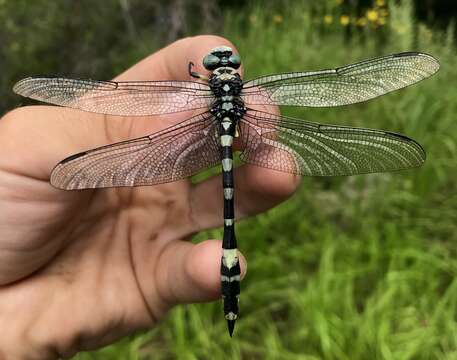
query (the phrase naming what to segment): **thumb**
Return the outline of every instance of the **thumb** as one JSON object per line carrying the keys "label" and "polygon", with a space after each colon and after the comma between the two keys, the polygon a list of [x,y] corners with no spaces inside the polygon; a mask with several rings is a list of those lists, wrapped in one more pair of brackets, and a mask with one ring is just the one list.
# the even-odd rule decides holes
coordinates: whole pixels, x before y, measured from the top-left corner
{"label": "thumb", "polygon": [[[180,304],[211,301],[220,298],[221,294],[221,286],[220,271],[222,251],[222,242],[219,240],[207,240],[198,244],[181,241],[171,243],[162,254],[159,264],[157,277],[158,283],[158,288],[164,300],[173,305]],[[239,253],[241,272],[241,279],[245,276],[247,267],[246,260],[243,255]]]}

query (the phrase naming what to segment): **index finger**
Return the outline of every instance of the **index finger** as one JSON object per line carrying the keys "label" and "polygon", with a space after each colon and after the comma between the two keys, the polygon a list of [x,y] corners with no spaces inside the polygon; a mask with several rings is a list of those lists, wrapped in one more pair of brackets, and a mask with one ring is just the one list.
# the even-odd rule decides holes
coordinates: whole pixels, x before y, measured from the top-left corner
{"label": "index finger", "polygon": [[188,66],[189,62],[193,62],[195,66],[194,70],[205,75],[209,73],[202,65],[202,60],[213,48],[222,45],[230,46],[235,53],[238,52],[232,43],[226,39],[222,37],[210,35],[202,35],[200,36],[190,37],[179,40],[162,49],[142,60],[116,77],[114,80],[119,81],[150,80],[192,80],[189,75],[188,70]]}

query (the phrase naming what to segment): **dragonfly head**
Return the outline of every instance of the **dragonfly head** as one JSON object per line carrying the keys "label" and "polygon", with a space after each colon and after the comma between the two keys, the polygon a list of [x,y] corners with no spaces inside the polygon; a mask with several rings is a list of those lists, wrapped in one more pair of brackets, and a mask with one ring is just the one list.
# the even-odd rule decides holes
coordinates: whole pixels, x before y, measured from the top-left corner
{"label": "dragonfly head", "polygon": [[220,67],[230,67],[234,69],[238,69],[241,63],[241,60],[239,55],[233,53],[232,49],[227,46],[220,46],[213,49],[209,54],[204,57],[203,62],[204,67],[208,70],[214,70]]}

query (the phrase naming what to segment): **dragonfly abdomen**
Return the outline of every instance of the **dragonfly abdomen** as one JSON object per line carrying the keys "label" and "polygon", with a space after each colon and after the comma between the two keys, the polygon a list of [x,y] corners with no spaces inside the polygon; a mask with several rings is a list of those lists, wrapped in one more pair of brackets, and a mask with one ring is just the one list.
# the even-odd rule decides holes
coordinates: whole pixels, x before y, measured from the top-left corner
{"label": "dragonfly abdomen", "polygon": [[238,316],[238,299],[240,292],[240,270],[235,232],[234,195],[233,154],[233,140],[235,133],[236,122],[227,116],[222,119],[219,128],[221,151],[222,175],[222,179],[224,202],[224,231],[222,247],[221,272],[221,291],[224,304],[224,314],[227,321],[229,333],[232,334],[236,320]]}

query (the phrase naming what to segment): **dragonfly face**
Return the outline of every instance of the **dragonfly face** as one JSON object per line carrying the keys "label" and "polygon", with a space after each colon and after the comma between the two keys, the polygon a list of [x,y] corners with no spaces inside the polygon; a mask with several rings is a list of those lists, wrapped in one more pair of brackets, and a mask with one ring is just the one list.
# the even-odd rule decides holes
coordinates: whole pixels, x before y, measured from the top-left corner
{"label": "dragonfly face", "polygon": [[365,101],[418,82],[438,71],[439,63],[431,55],[415,52],[394,54],[328,70],[267,75],[243,83],[236,71],[240,65],[240,59],[228,46],[219,46],[203,58],[203,67],[212,72],[209,78],[191,71],[191,62],[188,67],[190,75],[202,81],[176,81],[120,82],[55,78],[27,78],[17,83],[13,90],[19,94],[50,103],[98,113],[122,116],[147,116],[202,109],[201,113],[154,134],[81,152],[62,161],[53,169],[50,181],[56,187],[67,190],[127,186],[154,185],[179,180],[221,163],[223,188],[224,228],[221,268],[221,290],[224,301],[224,313],[231,335],[238,315],[238,298],[240,291],[240,271],[235,234],[233,159],[232,145],[236,130],[240,128],[241,161],[252,165],[295,174],[311,176],[339,176],[400,170],[421,166],[425,160],[425,152],[417,142],[405,136],[382,130],[320,124],[283,116],[273,112],[255,110],[255,106],[289,106],[324,107],[346,105]]}

